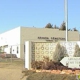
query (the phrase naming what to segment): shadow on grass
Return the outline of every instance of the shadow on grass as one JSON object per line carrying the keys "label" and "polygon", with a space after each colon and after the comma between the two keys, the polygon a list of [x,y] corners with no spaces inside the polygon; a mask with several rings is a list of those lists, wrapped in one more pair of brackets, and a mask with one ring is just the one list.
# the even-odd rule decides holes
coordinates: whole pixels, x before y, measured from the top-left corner
{"label": "shadow on grass", "polygon": [[38,72],[30,70],[26,70],[21,72],[24,73],[24,76],[22,77],[27,76],[26,80],[76,80],[76,75],[72,74],[68,75],[70,74],[56,74],[45,72]]}
{"label": "shadow on grass", "polygon": [[74,75],[61,74],[53,74],[45,72],[42,73],[42,72],[38,73],[35,73],[31,75],[28,76],[26,80],[76,80],[76,76]]}

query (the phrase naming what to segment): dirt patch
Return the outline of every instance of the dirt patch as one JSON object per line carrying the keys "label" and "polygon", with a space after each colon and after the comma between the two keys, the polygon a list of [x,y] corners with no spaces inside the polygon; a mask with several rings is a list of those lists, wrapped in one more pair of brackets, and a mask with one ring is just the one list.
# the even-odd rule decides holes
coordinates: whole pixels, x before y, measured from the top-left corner
{"label": "dirt patch", "polygon": [[[0,62],[0,80],[21,80],[21,76],[22,78],[23,74],[22,71],[24,67],[24,63],[22,61],[20,62],[12,62],[14,63],[6,62]],[[22,80],[26,80],[26,78],[25,76]]]}
{"label": "dirt patch", "polygon": [[0,80],[16,80],[14,79],[19,80],[20,80],[21,72],[21,70],[19,69],[12,69],[0,68]]}

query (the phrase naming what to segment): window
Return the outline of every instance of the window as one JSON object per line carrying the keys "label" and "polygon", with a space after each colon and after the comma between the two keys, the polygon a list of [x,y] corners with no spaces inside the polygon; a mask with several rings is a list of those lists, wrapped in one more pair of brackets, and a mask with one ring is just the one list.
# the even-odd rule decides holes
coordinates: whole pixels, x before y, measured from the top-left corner
{"label": "window", "polygon": [[17,48],[17,55],[18,53],[18,46]]}

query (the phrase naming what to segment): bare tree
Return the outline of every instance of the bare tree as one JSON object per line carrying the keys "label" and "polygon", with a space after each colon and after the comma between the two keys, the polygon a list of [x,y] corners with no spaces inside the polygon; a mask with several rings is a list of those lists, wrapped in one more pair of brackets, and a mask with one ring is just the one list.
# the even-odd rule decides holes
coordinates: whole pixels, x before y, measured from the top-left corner
{"label": "bare tree", "polygon": [[73,31],[79,31],[75,28],[73,28]]}
{"label": "bare tree", "polygon": [[50,23],[49,23],[44,27],[47,28],[53,28],[53,25]]}
{"label": "bare tree", "polygon": [[66,30],[66,26],[64,20],[60,27],[60,30]]}
{"label": "bare tree", "polygon": [[72,29],[68,29],[68,31],[72,31]]}
{"label": "bare tree", "polygon": [[54,29],[59,29],[55,24],[53,28]]}

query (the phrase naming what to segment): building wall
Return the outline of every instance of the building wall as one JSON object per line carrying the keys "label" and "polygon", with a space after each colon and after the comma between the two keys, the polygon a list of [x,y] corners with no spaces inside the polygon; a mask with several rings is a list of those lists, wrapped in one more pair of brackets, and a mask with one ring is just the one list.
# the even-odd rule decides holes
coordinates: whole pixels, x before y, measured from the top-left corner
{"label": "building wall", "polygon": [[[57,29],[53,29],[43,28],[31,28],[23,27],[20,27],[13,29],[4,33],[0,34],[0,46],[7,45],[9,46],[5,48],[5,50],[9,55],[10,53],[10,49],[12,46],[12,53],[17,55],[18,58],[24,58],[24,52],[25,54],[24,49],[25,40],[26,41],[40,41],[41,42],[46,40],[44,39],[38,39],[38,37],[49,37],[47,38],[51,39],[51,37],[55,37],[66,38],[66,32],[65,31],[61,31]],[[77,31],[68,31],[68,40],[71,41],[79,41],[79,32]],[[19,50],[19,53],[17,53],[17,46]]]}
{"label": "building wall", "polygon": [[[40,28],[33,28],[21,27],[21,40],[20,38],[21,42],[21,49],[20,47],[21,53],[21,57],[24,57],[24,47],[25,41],[46,41],[43,39],[38,39],[39,35],[41,37],[49,37],[49,39],[52,37],[57,37],[66,38],[66,32],[65,31],[61,31],[58,29],[54,29]],[[79,32],[77,31],[68,31],[68,41],[79,41]]]}
{"label": "building wall", "polygon": [[77,31],[69,31],[68,34],[68,41],[80,41],[80,39],[79,32]]}
{"label": "building wall", "polygon": [[[4,51],[6,51],[8,55],[9,53],[10,55],[10,48],[12,48],[11,52],[12,54],[16,54],[19,59],[20,57],[20,27],[13,29],[9,31],[5,32],[1,34],[0,35],[0,46],[8,45],[9,46],[5,48]],[[19,50],[17,54],[17,48],[18,46],[18,50]]]}

